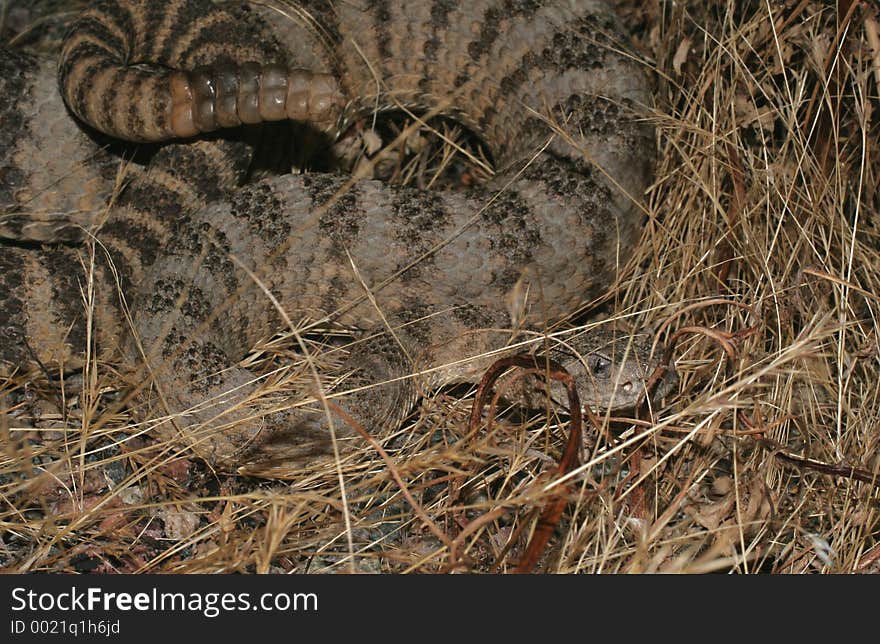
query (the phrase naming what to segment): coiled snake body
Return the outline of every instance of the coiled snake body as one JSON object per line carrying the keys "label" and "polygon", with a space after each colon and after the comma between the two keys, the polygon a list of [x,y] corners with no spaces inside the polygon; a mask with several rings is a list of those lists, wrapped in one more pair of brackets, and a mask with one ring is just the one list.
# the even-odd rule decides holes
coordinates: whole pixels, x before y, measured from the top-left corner
{"label": "coiled snake body", "polygon": [[[0,247],[0,370],[27,368],[34,361],[76,368],[88,345],[107,355],[120,351],[148,365],[162,406],[200,455],[230,468],[284,441],[286,458],[309,458],[330,448],[325,413],[318,407],[256,416],[241,403],[253,392],[253,373],[234,365],[257,341],[281,326],[276,308],[254,277],[275,296],[294,321],[329,319],[365,332],[343,367],[353,392],[340,402],[365,427],[399,419],[410,410],[418,390],[478,374],[489,362],[472,358],[504,347],[520,332],[563,318],[607,287],[637,241],[643,216],[637,202],[649,183],[652,155],[651,129],[636,117],[649,101],[645,76],[626,50],[618,24],[604,1],[550,0],[299,2],[296,21],[234,15],[204,0],[97,2],[73,23],[58,65],[60,96],[51,63],[14,50],[3,51],[0,73],[0,234],[17,240]],[[111,136],[139,140],[162,140],[265,119],[296,118],[332,137],[362,115],[393,108],[443,114],[461,122],[484,142],[498,170],[488,184],[465,190],[432,192],[332,174],[284,175],[237,188],[246,175],[250,150],[241,140],[212,137],[162,146],[144,170],[132,171],[125,190],[105,209],[113,184],[113,158],[63,110],[60,95],[77,118]],[[583,393],[590,405],[632,405],[654,363],[644,342],[598,332],[581,340]],[[85,223],[100,241],[93,258],[76,243]],[[136,343],[120,315],[119,291],[129,294]],[[87,319],[84,293],[94,314]]]}

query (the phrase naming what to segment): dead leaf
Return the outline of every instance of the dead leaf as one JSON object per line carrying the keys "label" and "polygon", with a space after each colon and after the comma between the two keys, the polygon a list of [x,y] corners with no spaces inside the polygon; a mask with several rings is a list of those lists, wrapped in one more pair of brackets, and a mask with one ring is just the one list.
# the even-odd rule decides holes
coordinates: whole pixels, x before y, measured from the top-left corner
{"label": "dead leaf", "polygon": [[170,539],[177,541],[186,539],[193,535],[199,527],[200,519],[196,513],[189,511],[167,508],[159,512],[159,516],[163,520],[165,528],[165,536]]}
{"label": "dead leaf", "polygon": [[690,38],[685,37],[679,45],[673,57],[672,65],[676,74],[681,74],[682,67],[686,61],[692,42]]}

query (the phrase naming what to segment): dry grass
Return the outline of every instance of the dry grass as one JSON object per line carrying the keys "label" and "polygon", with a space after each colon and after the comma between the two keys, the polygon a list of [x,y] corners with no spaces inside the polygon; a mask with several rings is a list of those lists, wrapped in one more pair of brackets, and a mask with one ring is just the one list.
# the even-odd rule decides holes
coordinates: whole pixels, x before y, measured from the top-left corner
{"label": "dry grass", "polygon": [[[604,313],[659,329],[682,378],[678,395],[640,419],[619,419],[588,429],[581,467],[573,475],[569,503],[540,567],[558,572],[877,572],[880,555],[880,350],[878,346],[880,125],[878,11],[868,2],[841,2],[842,12],[816,1],[702,3],[716,8],[618,0],[657,79],[656,114],[660,162],[649,200],[650,219],[641,246],[604,305]],[[0,383],[2,454],[0,465],[0,565],[11,571],[213,572],[511,570],[521,553],[566,437],[566,419],[547,414],[525,419],[509,415],[474,436],[466,431],[472,396],[465,390],[434,392],[405,426],[376,435],[383,449],[362,440],[338,462],[312,463],[277,481],[214,473],[180,446],[158,443],[135,413],[111,413],[119,381],[109,364],[88,371],[82,393],[59,392],[44,381]],[[250,359],[257,368],[302,361],[278,338]],[[437,163],[420,156],[413,176],[422,181]],[[306,364],[296,368],[278,388],[308,379]]]}

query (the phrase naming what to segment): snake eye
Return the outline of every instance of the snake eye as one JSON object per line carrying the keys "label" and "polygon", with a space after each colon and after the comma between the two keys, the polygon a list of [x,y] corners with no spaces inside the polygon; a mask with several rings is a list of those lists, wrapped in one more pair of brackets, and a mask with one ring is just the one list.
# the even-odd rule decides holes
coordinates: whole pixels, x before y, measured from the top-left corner
{"label": "snake eye", "polygon": [[599,356],[593,356],[590,361],[589,366],[592,373],[598,377],[605,377],[608,375],[611,363],[606,359]]}

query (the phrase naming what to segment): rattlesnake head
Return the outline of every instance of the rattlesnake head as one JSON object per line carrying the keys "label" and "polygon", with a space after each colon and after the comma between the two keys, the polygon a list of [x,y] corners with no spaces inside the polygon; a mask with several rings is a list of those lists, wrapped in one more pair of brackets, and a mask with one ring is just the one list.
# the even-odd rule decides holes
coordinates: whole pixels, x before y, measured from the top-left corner
{"label": "rattlesnake head", "polygon": [[[673,366],[662,366],[663,346],[654,346],[652,334],[603,329],[590,331],[560,341],[547,351],[538,355],[539,363],[544,356],[563,367],[574,378],[582,406],[597,411],[614,411],[634,408],[642,403],[649,394],[651,401],[659,401],[672,392],[678,381],[678,376]],[[547,403],[547,378],[540,376],[517,377],[515,371],[499,380],[498,389],[505,388],[505,398],[524,407],[539,408]],[[550,386],[549,397],[553,404],[563,407],[568,407],[568,395],[564,384],[555,379]]]}

